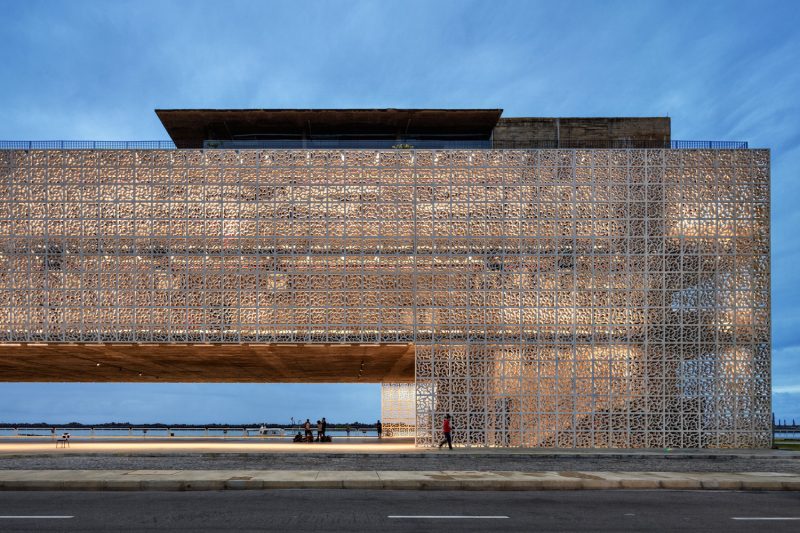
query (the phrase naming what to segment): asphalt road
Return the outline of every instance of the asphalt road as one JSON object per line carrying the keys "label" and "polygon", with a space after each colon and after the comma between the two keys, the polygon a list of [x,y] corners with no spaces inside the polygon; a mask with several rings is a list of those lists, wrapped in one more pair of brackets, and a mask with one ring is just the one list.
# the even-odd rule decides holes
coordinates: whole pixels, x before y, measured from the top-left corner
{"label": "asphalt road", "polygon": [[240,531],[448,531],[691,531],[800,531],[800,492],[630,491],[460,492],[321,490],[281,490],[277,491],[176,492],[0,492],[0,531],[112,531],[170,530],[215,531],[233,529]]}

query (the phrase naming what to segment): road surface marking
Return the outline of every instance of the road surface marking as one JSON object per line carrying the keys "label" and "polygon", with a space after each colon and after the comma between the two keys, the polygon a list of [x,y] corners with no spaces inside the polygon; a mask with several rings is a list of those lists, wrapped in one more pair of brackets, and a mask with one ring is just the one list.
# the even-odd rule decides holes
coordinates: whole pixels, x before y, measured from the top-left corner
{"label": "road surface marking", "polygon": [[732,517],[733,520],[741,520],[745,521],[752,520],[800,520],[800,517]]}
{"label": "road surface marking", "polygon": [[428,515],[388,515],[388,518],[403,519],[507,519],[510,517],[503,515]]}
{"label": "road surface marking", "polygon": [[5,518],[17,520],[28,519],[39,519],[60,518],[75,518],[74,516],[62,515],[37,516],[31,515],[0,515],[0,518]]}

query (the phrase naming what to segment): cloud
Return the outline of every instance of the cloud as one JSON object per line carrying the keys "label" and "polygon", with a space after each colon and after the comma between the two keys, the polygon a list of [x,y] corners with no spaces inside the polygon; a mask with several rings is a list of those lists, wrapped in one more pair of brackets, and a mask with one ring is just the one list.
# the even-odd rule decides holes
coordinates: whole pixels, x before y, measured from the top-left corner
{"label": "cloud", "polygon": [[[552,116],[640,115],[672,117],[673,138],[750,140],[752,146],[772,147],[773,315],[775,391],[794,391],[800,379],[800,288],[794,266],[800,259],[799,213],[800,121],[800,34],[798,2],[675,3],[671,2],[587,2],[559,3],[452,1],[361,2],[139,1],[53,3],[34,0],[4,4],[0,25],[4,51],[0,65],[0,139],[162,139],[167,137],[152,109],[161,107],[504,107],[507,115]],[[137,416],[157,415],[162,404],[164,416],[183,416],[185,397],[210,415],[222,417],[286,416],[294,403],[309,413],[336,397],[352,406],[336,405],[353,417],[375,417],[374,387],[362,411],[360,389],[297,389],[288,386],[202,385],[150,389],[132,385],[113,386],[38,384],[21,386],[0,383],[0,396],[17,416]],[[68,397],[70,408],[59,406]]]}
{"label": "cloud", "polygon": [[796,392],[787,392],[777,393],[773,395],[773,411],[777,419],[800,420],[800,391]]}
{"label": "cloud", "polygon": [[793,345],[773,350],[772,364],[773,384],[774,391],[785,391],[789,388],[800,387],[800,345]]}

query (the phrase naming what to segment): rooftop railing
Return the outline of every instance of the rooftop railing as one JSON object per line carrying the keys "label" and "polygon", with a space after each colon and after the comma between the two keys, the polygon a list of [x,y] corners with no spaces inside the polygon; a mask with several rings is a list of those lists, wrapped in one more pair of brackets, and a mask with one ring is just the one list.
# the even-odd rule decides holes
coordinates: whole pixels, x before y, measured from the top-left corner
{"label": "rooftop railing", "polygon": [[[688,140],[656,141],[631,141],[619,140],[599,141],[563,140],[512,141],[460,140],[455,141],[437,140],[400,141],[394,140],[321,140],[241,141],[204,141],[204,149],[486,149],[509,150],[553,149],[700,149],[723,150],[748,149],[748,141],[710,141]],[[175,150],[177,146],[171,141],[166,140],[150,141],[77,141],[55,140],[53,141],[0,141],[0,150]]]}
{"label": "rooftop railing", "polygon": [[7,150],[176,150],[175,144],[170,140],[148,141],[93,141],[71,140],[45,140],[43,141],[0,141],[0,149]]}
{"label": "rooftop railing", "polygon": [[558,140],[510,141],[493,140],[493,149],[713,149],[717,150],[726,149],[748,149],[748,141],[715,141],[681,140],[664,141],[654,140],[581,140],[562,139]]}
{"label": "rooftop railing", "polygon": [[[43,425],[28,425],[24,427],[0,426],[0,439],[9,438],[18,439],[43,438],[56,440],[64,433],[69,433],[73,440],[78,439],[179,439],[183,438],[198,439],[209,439],[274,438],[285,439],[294,437],[297,433],[305,431],[300,425],[285,427],[254,427],[232,426],[198,427],[140,426],[117,427],[63,426]],[[377,438],[377,429],[373,427],[350,427],[343,425],[329,425],[326,433],[337,440],[370,437]],[[314,433],[318,428],[314,423]]]}

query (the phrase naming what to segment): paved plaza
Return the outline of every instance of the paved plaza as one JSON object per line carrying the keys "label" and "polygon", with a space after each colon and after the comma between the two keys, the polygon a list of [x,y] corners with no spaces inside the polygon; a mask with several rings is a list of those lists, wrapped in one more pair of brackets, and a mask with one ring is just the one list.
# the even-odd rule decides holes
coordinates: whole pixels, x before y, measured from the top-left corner
{"label": "paved plaza", "polygon": [[[440,452],[436,447],[416,447],[413,438],[339,438],[330,443],[294,443],[286,439],[224,438],[72,438],[68,448],[56,448],[56,440],[48,437],[34,438],[8,437],[0,440],[0,457],[6,456],[50,454],[71,455],[97,454],[103,455],[168,454],[299,454],[303,455],[332,454],[419,456]],[[472,456],[551,456],[662,457],[740,457],[744,456],[757,458],[774,457],[800,457],[800,453],[785,450],[755,449],[721,449],[659,448],[655,449],[553,448],[457,447],[448,453]]]}
{"label": "paved plaza", "polygon": [[11,438],[0,441],[0,490],[123,490],[346,489],[395,490],[528,490],[649,489],[800,490],[800,452],[784,450],[690,450],[650,449],[646,450],[462,448],[452,450],[415,447],[411,439],[343,439],[334,443],[297,444],[281,440],[257,439],[77,439],[67,448],[57,448],[52,440],[44,438]]}
{"label": "paved plaza", "polygon": [[800,473],[800,452],[787,450],[743,449],[582,449],[457,447],[453,450],[415,447],[412,439],[342,439],[336,442],[305,444],[272,439],[95,439],[73,440],[68,448],[57,448],[51,439],[8,438],[0,440],[0,459],[5,469],[138,469],[229,470],[233,469],[314,470],[389,470],[408,471],[431,470],[539,471],[650,471],[741,472],[746,471]]}

